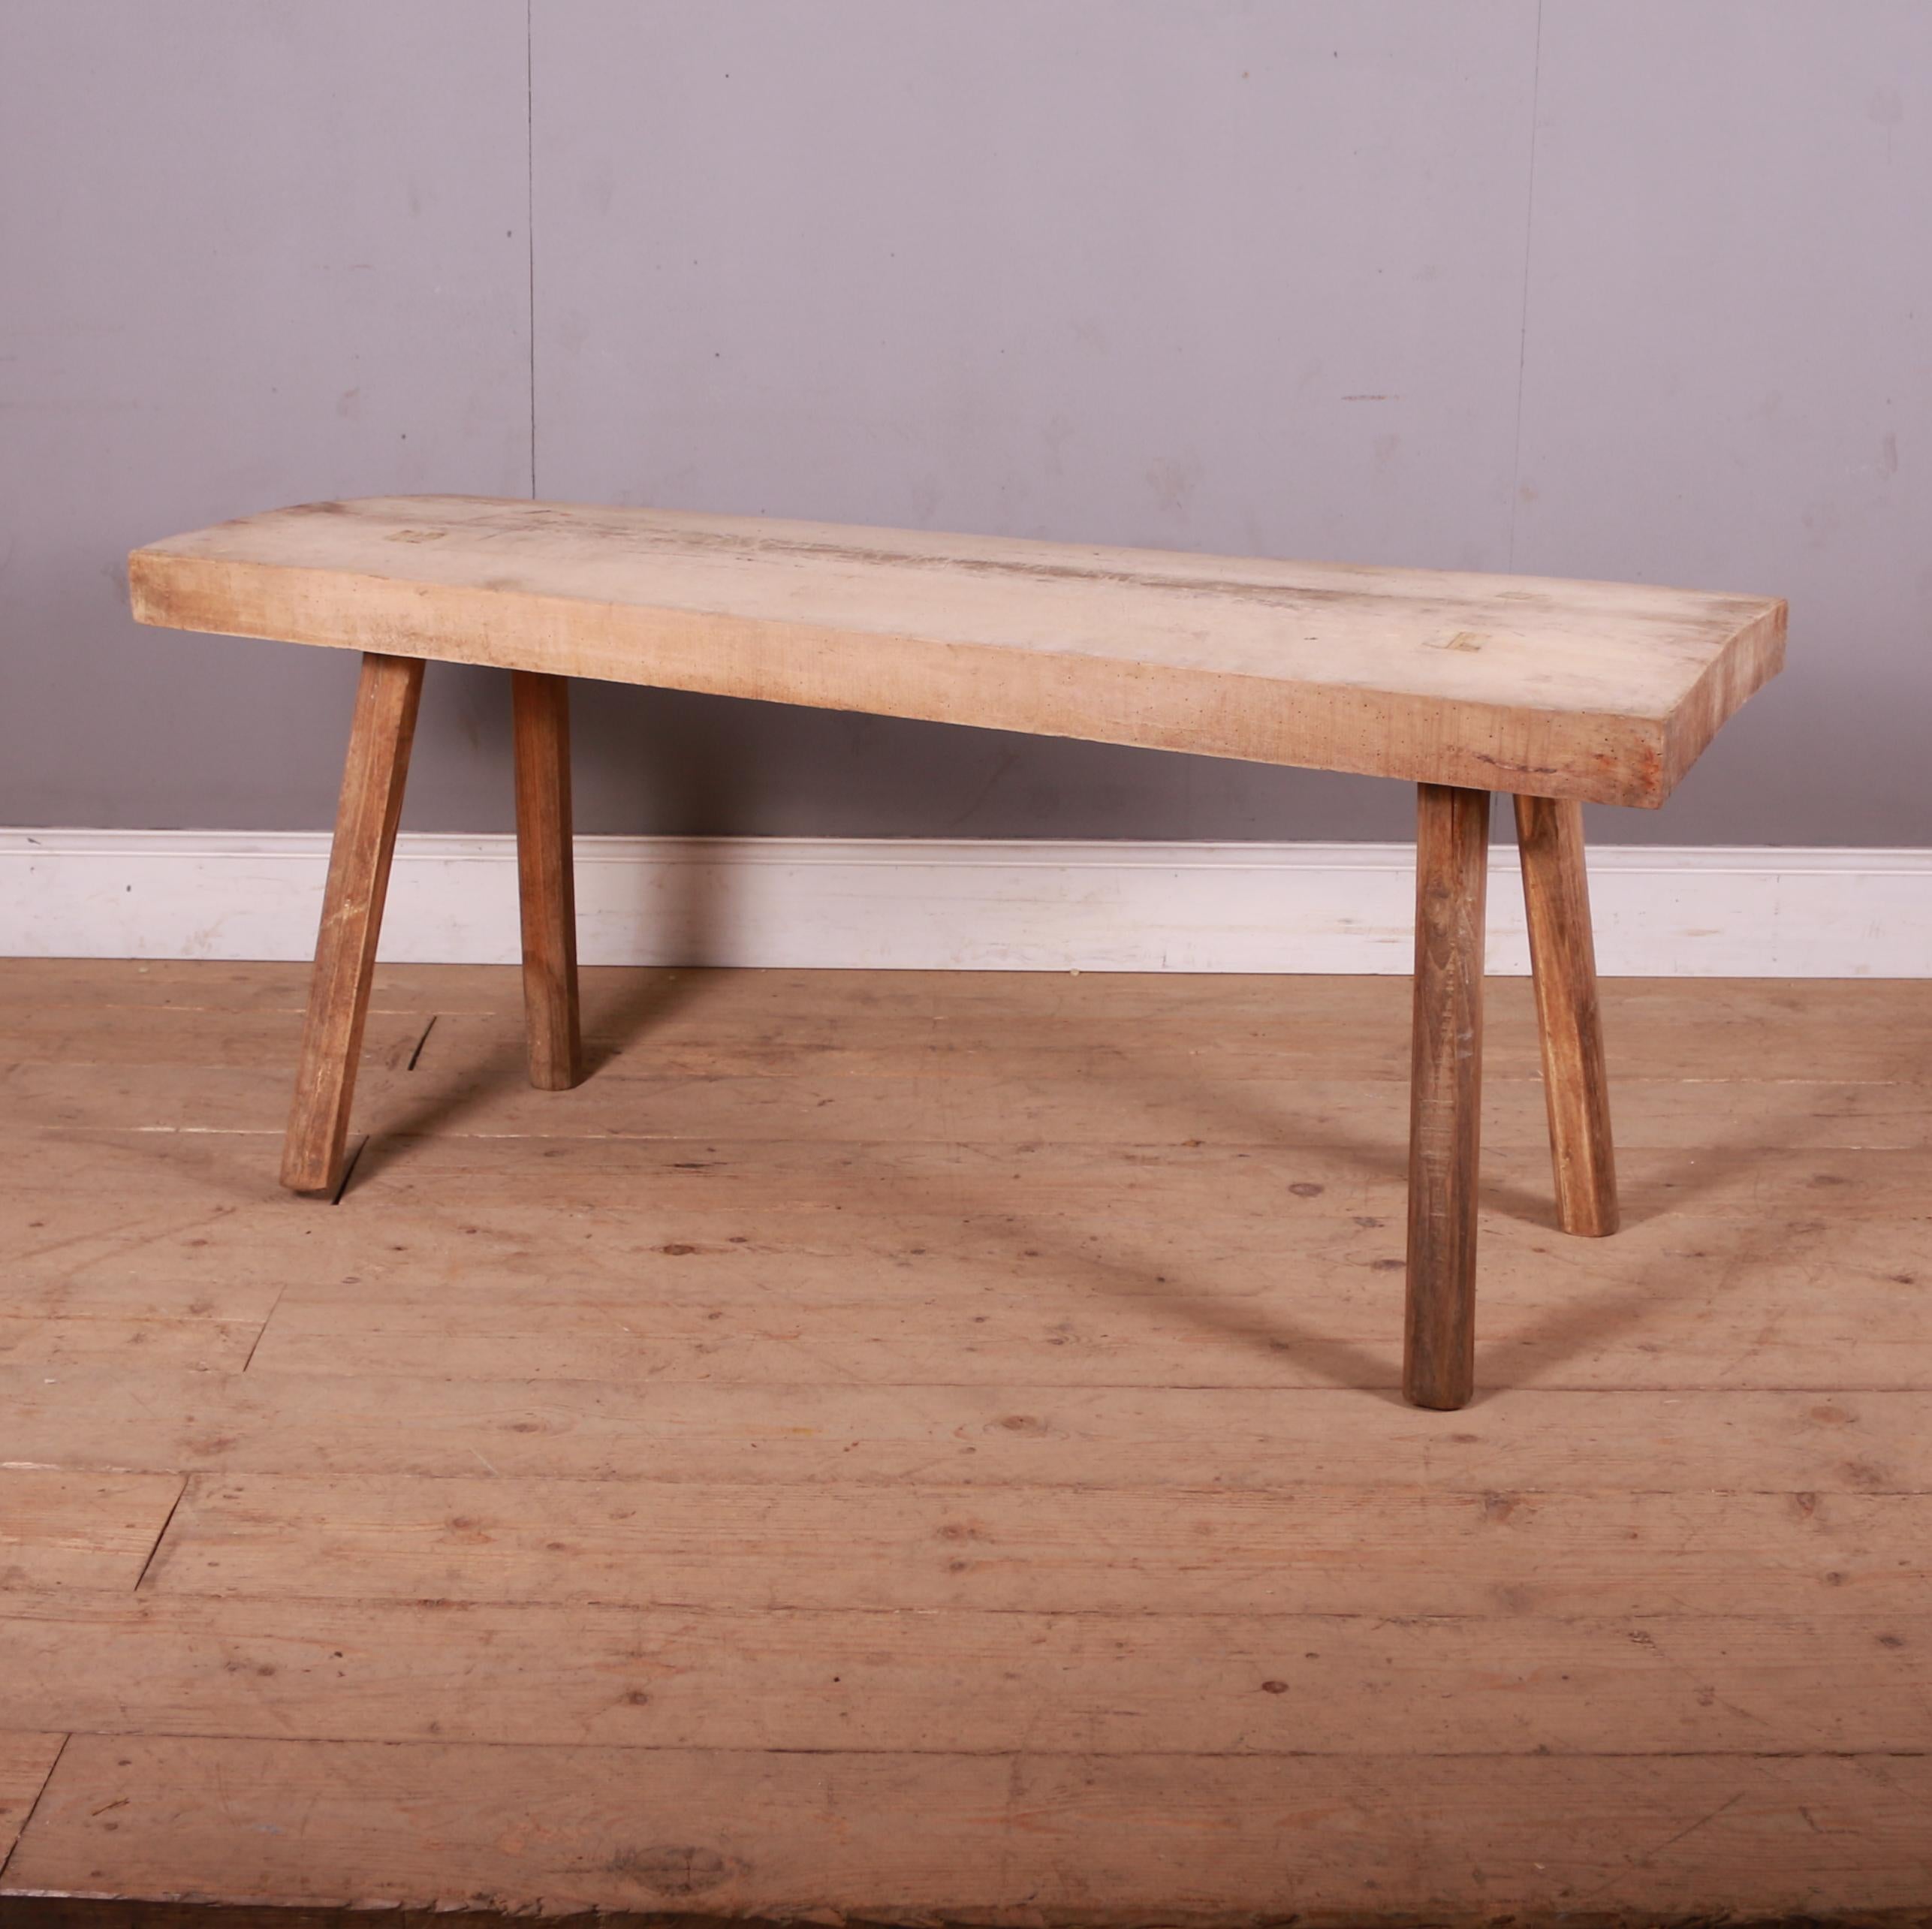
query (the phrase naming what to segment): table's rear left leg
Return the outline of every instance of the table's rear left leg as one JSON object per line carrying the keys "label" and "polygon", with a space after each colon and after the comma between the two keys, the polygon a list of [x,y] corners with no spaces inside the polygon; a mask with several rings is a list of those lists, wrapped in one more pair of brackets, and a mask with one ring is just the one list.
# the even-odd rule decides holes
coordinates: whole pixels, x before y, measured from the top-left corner
{"label": "table's rear left leg", "polygon": [[366,653],[363,660],[332,846],[294,1104],[284,1149],[281,1183],[298,1192],[333,1194],[340,1183],[351,1104],[365,1028],[377,943],[425,667],[421,659]]}

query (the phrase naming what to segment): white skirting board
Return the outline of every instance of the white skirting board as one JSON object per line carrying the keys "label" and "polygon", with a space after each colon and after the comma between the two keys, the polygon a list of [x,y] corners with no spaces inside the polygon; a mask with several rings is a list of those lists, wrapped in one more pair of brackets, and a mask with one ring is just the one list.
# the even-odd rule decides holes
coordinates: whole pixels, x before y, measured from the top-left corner
{"label": "white skirting board", "polygon": [[[1412,850],[1403,845],[592,836],[577,841],[579,924],[583,962],[798,967],[1353,973],[1406,972],[1412,963]],[[1932,976],[1932,850],[1605,848],[1589,858],[1600,969],[1608,975],[1888,977]],[[293,960],[312,951],[328,851],[324,833],[0,830],[0,954]],[[518,954],[514,847],[511,837],[417,834],[399,839],[381,954],[391,961],[510,962]],[[1499,844],[1492,852],[1490,968],[1503,974],[1527,969],[1514,850]]]}

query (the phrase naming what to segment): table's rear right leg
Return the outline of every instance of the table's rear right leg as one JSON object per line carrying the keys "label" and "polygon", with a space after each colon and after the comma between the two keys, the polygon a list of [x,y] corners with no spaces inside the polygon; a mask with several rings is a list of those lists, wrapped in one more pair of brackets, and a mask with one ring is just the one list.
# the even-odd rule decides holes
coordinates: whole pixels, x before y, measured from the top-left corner
{"label": "table's rear right leg", "polygon": [[1608,1090],[1584,858],[1581,807],[1577,801],[1517,796],[1515,803],[1560,1224],[1566,1232],[1603,1237],[1617,1230],[1618,1208]]}

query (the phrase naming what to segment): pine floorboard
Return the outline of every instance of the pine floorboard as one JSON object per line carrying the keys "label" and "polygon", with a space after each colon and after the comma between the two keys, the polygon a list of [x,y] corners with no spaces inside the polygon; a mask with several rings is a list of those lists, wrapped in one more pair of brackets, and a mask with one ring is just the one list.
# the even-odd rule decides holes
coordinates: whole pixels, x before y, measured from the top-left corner
{"label": "pine floorboard", "polygon": [[348,1181],[335,1204],[283,1195],[274,1177],[306,977],[287,965],[0,962],[0,1924],[33,1929],[273,1924],[565,1915],[1011,1925],[1932,1920],[1932,984],[1620,981],[1605,987],[1626,1230],[1602,1242],[1555,1231],[1527,987],[1492,984],[1476,1402],[1431,1415],[1398,1400],[1407,986],[1400,980],[737,972],[587,972],[588,1082],[561,1095],[523,1084],[517,975],[481,967],[382,967],[372,1002]]}

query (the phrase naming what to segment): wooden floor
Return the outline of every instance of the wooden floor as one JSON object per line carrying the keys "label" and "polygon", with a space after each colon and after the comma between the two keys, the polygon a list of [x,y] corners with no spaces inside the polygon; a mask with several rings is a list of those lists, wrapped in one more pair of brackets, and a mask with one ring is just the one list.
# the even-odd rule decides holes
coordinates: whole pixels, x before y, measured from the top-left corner
{"label": "wooden floor", "polygon": [[0,966],[0,1922],[53,1920],[39,1894],[1015,1924],[1932,1915],[1932,984],[1614,982],[1605,988],[1627,1230],[1599,1243],[1556,1234],[1527,987],[1493,984],[1477,1403],[1446,1415],[1399,1403],[1407,984],[1403,980],[758,973],[589,973],[592,1078],[565,1095],[524,1085],[514,974],[445,968],[381,973],[349,1180],[337,1204],[284,1196],[273,1183],[303,979],[294,967],[34,963]]}

